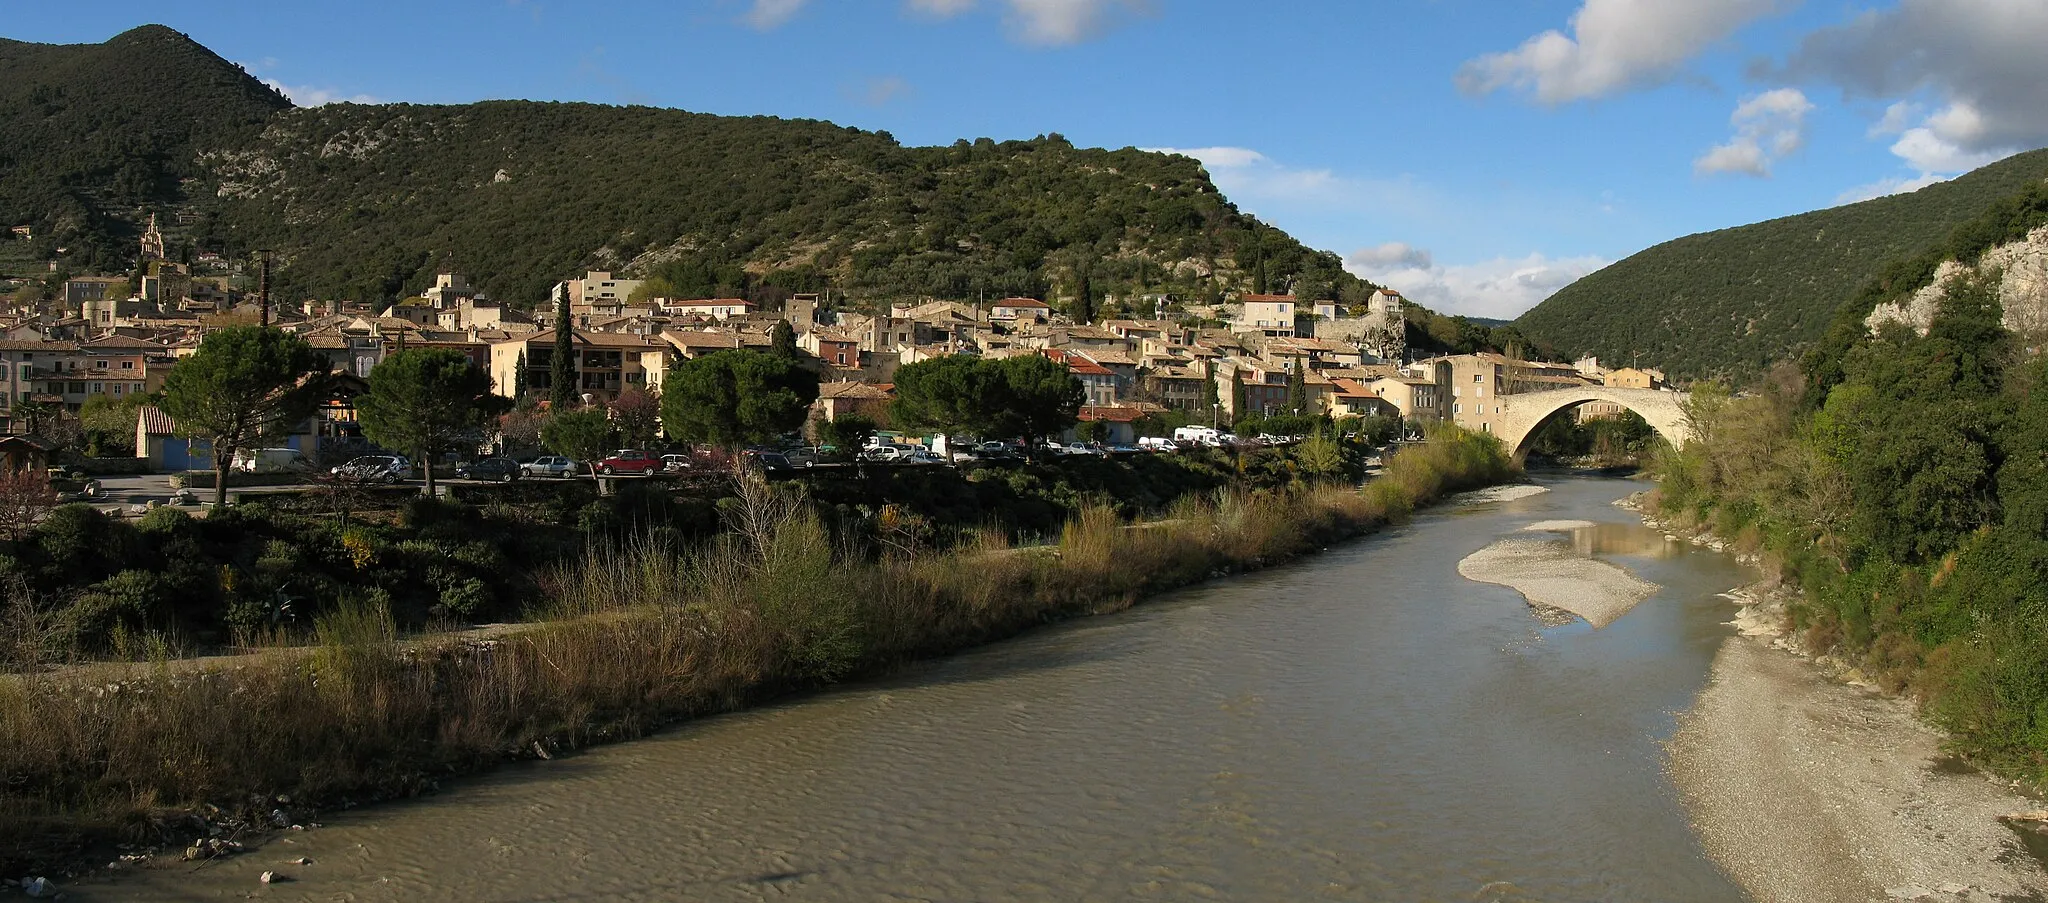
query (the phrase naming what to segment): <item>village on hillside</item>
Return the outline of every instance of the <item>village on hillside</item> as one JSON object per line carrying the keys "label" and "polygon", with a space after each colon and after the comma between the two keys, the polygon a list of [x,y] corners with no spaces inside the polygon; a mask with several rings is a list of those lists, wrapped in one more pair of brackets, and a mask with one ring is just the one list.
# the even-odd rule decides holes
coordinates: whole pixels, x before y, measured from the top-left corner
{"label": "village on hillside", "polygon": [[[665,375],[678,363],[731,348],[768,349],[777,324],[788,323],[806,366],[820,374],[812,425],[857,412],[888,428],[894,373],[904,365],[961,354],[987,360],[1038,354],[1065,365],[1086,390],[1077,425],[1063,440],[1086,437],[1103,447],[1129,447],[1192,423],[1224,432],[1251,416],[1394,417],[1415,425],[1444,420],[1478,432],[1495,432],[1504,394],[1576,386],[1664,389],[1664,374],[1648,367],[1605,368],[1593,357],[1570,363],[1528,361],[1490,352],[1415,359],[1407,346],[1403,298],[1394,290],[1379,289],[1360,307],[1256,293],[1210,307],[1172,304],[1163,295],[1127,300],[1125,309],[1150,307],[1156,318],[1076,322],[1041,299],[1009,298],[973,303],[937,300],[868,305],[829,304],[817,295],[797,294],[772,311],[744,299],[646,297],[641,281],[595,270],[563,281],[532,314],[481,295],[462,272],[443,272],[421,294],[384,306],[332,301],[275,302],[262,276],[209,254],[189,264],[168,259],[154,218],[141,241],[139,276],[79,276],[65,281],[57,299],[9,310],[0,322],[0,417],[10,458],[42,456],[88,405],[133,409],[133,453],[156,473],[207,468],[207,460],[147,400],[213,328],[260,323],[298,334],[327,357],[337,375],[332,397],[287,445],[308,459],[325,463],[377,450],[357,426],[352,400],[378,362],[400,349],[433,348],[458,350],[490,374],[496,394],[515,399],[551,395],[558,305],[566,302],[573,333],[575,393],[586,403],[609,404],[635,389],[658,395]],[[1578,408],[1580,421],[1622,415],[1620,405],[1593,401]],[[257,276],[239,292],[229,273]]]}

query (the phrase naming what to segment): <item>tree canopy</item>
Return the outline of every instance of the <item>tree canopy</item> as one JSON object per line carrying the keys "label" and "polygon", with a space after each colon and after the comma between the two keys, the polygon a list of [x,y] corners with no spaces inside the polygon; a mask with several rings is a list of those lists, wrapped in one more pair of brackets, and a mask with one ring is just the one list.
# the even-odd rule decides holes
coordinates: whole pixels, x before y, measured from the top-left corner
{"label": "tree canopy", "polygon": [[300,337],[271,327],[235,326],[208,332],[195,353],[176,364],[165,378],[161,408],[172,417],[181,436],[210,440],[216,473],[216,505],[226,504],[226,473],[237,450],[259,447],[262,442],[285,438],[310,417],[328,389],[324,377],[329,370],[328,360]]}
{"label": "tree canopy", "polygon": [[745,349],[716,352],[681,363],[665,377],[660,402],[663,426],[671,437],[680,441],[710,444],[728,448],[763,442],[794,431],[806,420],[811,403],[818,397],[818,374],[785,358]]}
{"label": "tree canopy", "polygon": [[433,496],[435,483],[431,466],[440,454],[465,443],[473,448],[481,443],[486,426],[511,407],[510,400],[493,394],[491,377],[466,354],[451,348],[415,348],[397,351],[375,365],[369,377],[370,390],[356,399],[358,414],[366,436],[381,445],[416,455],[425,473],[425,493]]}
{"label": "tree canopy", "polygon": [[998,360],[958,355],[924,360],[898,369],[895,378],[897,397],[892,403],[892,418],[900,425],[914,429],[1009,438],[1037,438],[1057,433],[1074,424],[1085,393],[1084,388],[1063,364],[1039,355],[1024,355]]}

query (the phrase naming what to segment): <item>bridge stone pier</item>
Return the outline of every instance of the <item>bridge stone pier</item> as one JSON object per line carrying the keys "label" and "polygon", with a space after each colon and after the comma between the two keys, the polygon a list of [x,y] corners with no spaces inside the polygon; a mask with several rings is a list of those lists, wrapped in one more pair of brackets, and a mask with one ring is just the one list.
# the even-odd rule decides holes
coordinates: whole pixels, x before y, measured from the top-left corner
{"label": "bridge stone pier", "polygon": [[1681,447],[1690,436],[1682,406],[1689,397],[1687,393],[1654,390],[1585,386],[1500,396],[1503,408],[1497,434],[1512,454],[1513,460],[1519,465],[1526,456],[1530,439],[1546,421],[1583,403],[1600,401],[1614,403],[1638,414],[1661,436],[1675,447]]}

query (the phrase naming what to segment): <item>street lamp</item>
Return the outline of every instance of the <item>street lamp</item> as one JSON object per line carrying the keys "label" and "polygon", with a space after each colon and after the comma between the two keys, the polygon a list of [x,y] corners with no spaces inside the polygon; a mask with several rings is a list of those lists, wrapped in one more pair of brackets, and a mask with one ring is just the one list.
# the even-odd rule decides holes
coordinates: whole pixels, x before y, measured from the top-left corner
{"label": "street lamp", "polygon": [[1220,401],[1216,402],[1212,402],[1212,429],[1216,429],[1220,428]]}

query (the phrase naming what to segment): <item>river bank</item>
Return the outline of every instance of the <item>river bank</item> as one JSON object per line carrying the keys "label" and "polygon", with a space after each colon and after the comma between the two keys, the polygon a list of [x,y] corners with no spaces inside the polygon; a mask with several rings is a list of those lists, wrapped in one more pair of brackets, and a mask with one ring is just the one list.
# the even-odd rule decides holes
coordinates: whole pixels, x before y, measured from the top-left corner
{"label": "river bank", "polygon": [[[1804,654],[1786,614],[1792,588],[1767,581],[1734,591],[1736,635],[1726,639],[1715,656],[1708,685],[1693,706],[1682,714],[1669,746],[1668,769],[1709,855],[1760,903],[1891,900],[1959,901],[2048,899],[2048,873],[2027,835],[2041,824],[2043,805],[2013,782],[1997,781],[1945,753],[1946,736],[1920,719],[1911,702],[1882,694],[1852,667]],[[1761,560],[1710,534],[1686,531],[1645,512],[1644,522],[1672,537],[1735,555],[1754,568]]]}
{"label": "river bank", "polygon": [[[1457,900],[1484,903],[1596,899],[1739,903],[1743,894],[1702,852],[1660,766],[1672,716],[1697,696],[1725,629],[1721,591],[1744,576],[1727,558],[1664,542],[1608,505],[1633,485],[1615,480],[1537,476],[1545,492],[1505,502],[1452,495],[1418,516],[1287,564],[1163,593],[1127,610],[1045,626],[1010,639],[726,715],[692,720],[647,738],[466,777],[432,798],[322,814],[320,829],[279,834],[224,862],[146,864],[117,879],[66,883],[73,900],[526,900],[870,901],[875,900]],[[1460,558],[1535,521],[1598,521],[1602,555],[1667,588],[1606,629],[1543,626],[1512,589],[1467,581],[1455,571]],[[264,870],[293,880],[263,888]]]}
{"label": "river bank", "polygon": [[1224,574],[1268,567],[1391,523],[1449,492],[1499,481],[1508,471],[1496,442],[1450,430],[1390,460],[1384,475],[1361,491],[1333,486],[1184,500],[1165,525],[1129,531],[1107,510],[1089,510],[1069,524],[1057,547],[1014,554],[997,538],[963,552],[859,562],[841,558],[829,531],[801,500],[753,499],[738,532],[689,559],[636,547],[603,554],[553,588],[557,614],[576,616],[475,647],[400,648],[385,612],[358,607],[322,624],[322,648],[299,662],[253,664],[227,671],[151,676],[113,688],[26,680],[0,687],[0,734],[23,739],[0,752],[0,873],[17,874],[35,862],[68,859],[113,840],[182,850],[193,838],[255,833],[309,820],[327,808],[430,791],[449,776],[646,734],[680,719],[732,709],[1021,633],[1050,621],[1120,610],[1152,594]]}

